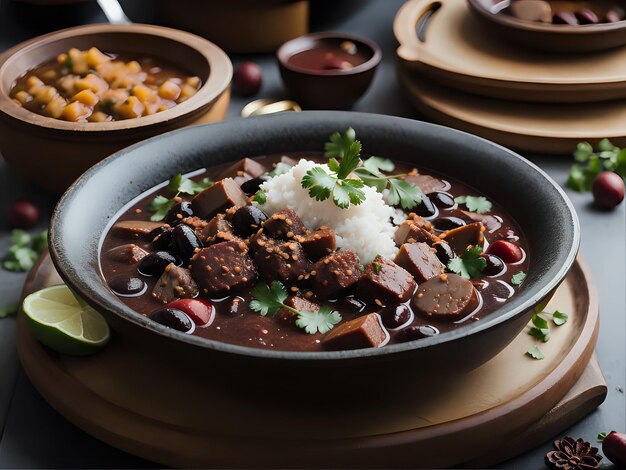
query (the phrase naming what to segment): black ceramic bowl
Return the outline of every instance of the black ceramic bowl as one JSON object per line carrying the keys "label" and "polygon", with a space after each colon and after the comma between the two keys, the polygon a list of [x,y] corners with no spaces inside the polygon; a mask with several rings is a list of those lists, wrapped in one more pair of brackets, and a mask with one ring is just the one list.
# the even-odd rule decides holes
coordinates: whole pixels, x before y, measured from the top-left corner
{"label": "black ceramic bowl", "polygon": [[[483,139],[444,127],[412,120],[372,114],[320,111],[264,116],[184,129],[153,138],[118,152],[90,169],[67,191],[57,206],[51,222],[50,249],[55,266],[64,280],[95,308],[104,314],[120,340],[136,342],[139,351],[157,348],[181,356],[181,360],[195,361],[204,370],[231,370],[241,377],[283,378],[297,384],[307,377],[323,387],[336,376],[351,381],[363,376],[371,383],[383,381],[375,377],[405,377],[407,373],[444,375],[477,367],[503,349],[526,325],[534,308],[548,298],[564,278],[575,258],[579,243],[579,223],[573,207],[558,185],[536,166],[511,151]],[[330,134],[350,127],[354,128],[368,153],[409,161],[468,183],[505,208],[523,228],[529,244],[530,268],[522,290],[500,309],[483,319],[435,337],[380,348],[329,352],[292,352],[265,350],[218,342],[184,334],[156,323],[130,309],[109,290],[99,270],[98,255],[102,238],[122,208],[143,192],[168,179],[170,175],[249,156],[283,152],[320,150]]]}

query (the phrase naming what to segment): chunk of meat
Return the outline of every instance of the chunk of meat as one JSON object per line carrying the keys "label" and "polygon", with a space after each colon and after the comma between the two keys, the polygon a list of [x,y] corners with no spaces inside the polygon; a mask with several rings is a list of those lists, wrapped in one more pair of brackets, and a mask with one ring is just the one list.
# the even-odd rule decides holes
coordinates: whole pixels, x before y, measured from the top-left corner
{"label": "chunk of meat", "polygon": [[209,219],[233,206],[242,206],[247,204],[247,197],[236,182],[231,178],[226,178],[217,182],[197,195],[192,200],[193,213],[198,216],[205,219]]}
{"label": "chunk of meat", "polygon": [[140,238],[147,239],[149,234],[154,230],[165,225],[165,222],[157,222],[138,220],[124,220],[116,223],[111,229],[111,233],[118,237],[136,239]]}
{"label": "chunk of meat", "polygon": [[208,243],[216,243],[238,239],[235,234],[233,226],[231,222],[227,220],[225,214],[219,213],[207,223],[206,237],[205,240]]}
{"label": "chunk of meat", "polygon": [[255,160],[248,158],[243,158],[225,169],[219,174],[218,179],[233,178],[236,183],[240,185],[246,181],[264,174],[267,172],[267,168]]}
{"label": "chunk of meat", "polygon": [[250,285],[257,279],[257,271],[252,261],[248,255],[248,248],[244,242],[234,240],[215,244],[201,250],[194,255],[191,260],[191,273],[203,293],[213,296],[232,292]]}
{"label": "chunk of meat", "polygon": [[181,267],[177,267],[174,263],[170,263],[165,269],[163,273],[155,285],[152,292],[152,296],[165,304],[180,298],[190,298],[195,297],[198,293],[198,288],[196,283],[192,277],[189,270]]}
{"label": "chunk of meat", "polygon": [[[306,311],[307,312],[318,312],[321,308],[319,304],[307,299],[299,294],[293,296],[289,296],[285,302],[285,304],[295,309],[300,312]],[[279,310],[277,315],[280,321],[289,325],[295,325],[298,315],[292,311],[284,308]]]}
{"label": "chunk of meat", "polygon": [[414,184],[420,188],[423,194],[431,193],[437,191],[446,191],[450,187],[448,183],[431,175],[419,174],[411,175],[405,177],[405,181],[409,182]]}
{"label": "chunk of meat", "polygon": [[417,283],[422,283],[435,276],[442,274],[445,268],[433,250],[426,243],[421,242],[417,243],[407,243],[402,245],[394,260],[395,263],[410,273],[414,278]]}
{"label": "chunk of meat", "polygon": [[107,252],[107,256],[111,259],[121,263],[136,264],[143,258],[148,255],[147,251],[135,244],[127,244],[118,246],[111,249]]}
{"label": "chunk of meat", "polygon": [[272,238],[267,237],[261,230],[253,235],[248,239],[249,248],[251,253],[254,254],[260,249],[262,249],[268,246],[274,246],[280,242]]}
{"label": "chunk of meat", "polygon": [[209,230],[209,222],[196,216],[183,218],[181,222],[182,223],[190,227],[194,232],[200,241],[206,242],[210,235]]}
{"label": "chunk of meat", "polygon": [[457,256],[461,256],[469,246],[473,246],[475,245],[482,246],[484,242],[483,232],[485,231],[485,226],[479,222],[469,224],[445,232],[440,235],[440,238],[444,239],[450,246]]}
{"label": "chunk of meat", "polygon": [[270,237],[287,240],[293,239],[298,235],[306,235],[306,229],[299,216],[293,210],[289,209],[275,213],[263,223],[263,232]]}
{"label": "chunk of meat", "polygon": [[334,230],[326,227],[321,227],[316,231],[305,235],[295,236],[296,240],[301,244],[308,257],[312,261],[316,261],[325,256],[333,252],[336,248],[336,238]]}
{"label": "chunk of meat", "polygon": [[358,284],[356,294],[358,298],[367,301],[372,301],[378,305],[382,305],[388,302],[401,303],[407,301],[414,292],[416,285],[415,281],[409,272],[395,263],[385,258],[379,256],[366,267]]}
{"label": "chunk of meat", "polygon": [[357,283],[361,275],[359,258],[354,252],[347,250],[332,253],[316,262],[312,267],[309,273],[309,277],[312,289],[319,298],[323,299],[335,297],[343,291]]}
{"label": "chunk of meat", "polygon": [[447,273],[433,278],[420,285],[412,301],[412,305],[415,312],[426,318],[444,321],[455,321],[460,320],[468,315],[479,306],[479,297],[471,281],[456,274]]}
{"label": "chunk of meat", "polygon": [[257,250],[254,256],[254,260],[257,266],[261,276],[266,282],[270,283],[275,280],[279,280],[284,283],[291,284],[303,279],[307,271],[307,265],[306,256],[300,244],[294,241],[290,241],[269,245]]}
{"label": "chunk of meat", "polygon": [[430,246],[439,241],[439,237],[434,233],[423,227],[411,219],[405,221],[397,227],[394,237],[394,241],[398,247],[405,243],[424,242]]}
{"label": "chunk of meat", "polygon": [[327,333],[322,340],[323,346],[328,349],[337,350],[359,349],[373,347],[380,347],[384,345],[389,341],[390,335],[383,326],[379,315],[375,313],[371,313],[341,324],[337,326]]}
{"label": "chunk of meat", "polygon": [[476,222],[480,222],[487,228],[488,233],[492,233],[496,231],[502,227],[502,219],[498,216],[486,214],[480,214],[472,212],[464,211],[460,211],[466,217],[472,221]]}

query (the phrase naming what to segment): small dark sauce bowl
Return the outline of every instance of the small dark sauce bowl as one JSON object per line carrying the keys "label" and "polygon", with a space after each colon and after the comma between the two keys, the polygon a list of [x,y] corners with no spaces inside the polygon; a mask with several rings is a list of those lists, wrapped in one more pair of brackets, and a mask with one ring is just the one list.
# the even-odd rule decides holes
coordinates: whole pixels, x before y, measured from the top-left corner
{"label": "small dark sauce bowl", "polygon": [[[285,86],[293,99],[305,108],[314,109],[349,109],[365,93],[369,86],[382,56],[381,50],[377,44],[369,40],[346,34],[334,32],[321,32],[298,37],[283,44],[276,53],[282,78]],[[365,61],[348,69],[332,69],[317,67],[305,67],[292,63],[291,59],[297,54],[319,48],[340,50],[343,42],[350,42],[356,45],[358,55],[364,57]]]}

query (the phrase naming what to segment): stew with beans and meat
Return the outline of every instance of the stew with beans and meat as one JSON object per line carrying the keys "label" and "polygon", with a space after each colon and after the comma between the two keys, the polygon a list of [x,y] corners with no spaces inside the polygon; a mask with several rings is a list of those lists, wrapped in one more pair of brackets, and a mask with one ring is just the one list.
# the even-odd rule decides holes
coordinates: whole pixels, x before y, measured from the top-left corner
{"label": "stew with beans and meat", "polygon": [[223,342],[266,349],[301,351],[337,350],[373,347],[431,337],[485,317],[507,302],[521,287],[529,264],[528,249],[522,231],[504,210],[464,184],[417,169],[408,163],[375,157],[363,158],[351,128],[345,135],[335,134],[326,148],[326,156],[319,153],[272,155],[211,167],[185,177],[178,175],[123,209],[103,238],[100,269],[111,290],[133,309],[156,322],[187,333]]}

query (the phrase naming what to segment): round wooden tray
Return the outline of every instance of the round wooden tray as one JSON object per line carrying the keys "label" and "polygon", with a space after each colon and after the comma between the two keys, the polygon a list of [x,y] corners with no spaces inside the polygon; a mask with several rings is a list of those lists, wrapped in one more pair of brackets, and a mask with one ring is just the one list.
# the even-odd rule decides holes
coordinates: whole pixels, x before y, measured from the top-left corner
{"label": "round wooden tray", "polygon": [[434,82],[423,78],[418,78],[399,64],[398,69],[399,80],[414,106],[427,117],[439,123],[481,136],[515,150],[534,153],[571,155],[579,141],[588,141],[595,146],[600,139],[608,137],[617,145],[626,146],[626,100],[596,103],[547,105],[495,100],[460,92],[449,88],[445,88]]}
{"label": "round wooden tray", "polygon": [[530,51],[512,46],[492,35],[471,13],[465,0],[410,0],[399,10],[394,22],[394,33],[399,45],[397,56],[411,76],[427,75],[441,84],[467,92],[495,98],[519,101],[550,102],[595,102],[626,97],[626,47],[619,48],[593,54],[550,54]]}
{"label": "round wooden tray", "polygon": [[[68,420],[95,437],[121,449],[159,463],[177,467],[444,467],[460,464],[487,465],[522,452],[562,430],[602,403],[607,391],[595,359],[589,364],[597,337],[598,321],[597,296],[586,267],[578,260],[548,307],[570,313],[570,321],[564,326],[554,329],[551,341],[540,346],[547,358],[539,362],[523,354],[535,340],[524,332],[490,362],[465,376],[451,378],[437,388],[413,381],[408,370],[405,389],[387,391],[384,396],[361,398],[362,390],[331,390],[320,402],[233,389],[212,380],[210,363],[205,370],[192,370],[164,353],[162,357],[145,357],[139,344],[124,344],[115,334],[106,349],[92,357],[69,357],[56,354],[41,346],[32,336],[22,313],[18,318],[17,340],[19,357],[28,376],[44,398]],[[43,258],[30,275],[24,293],[60,282],[48,257]]]}

